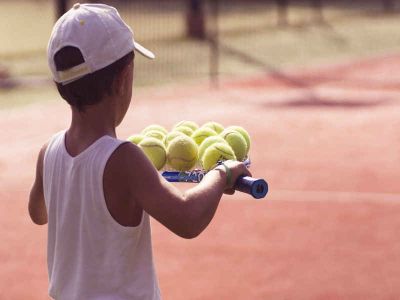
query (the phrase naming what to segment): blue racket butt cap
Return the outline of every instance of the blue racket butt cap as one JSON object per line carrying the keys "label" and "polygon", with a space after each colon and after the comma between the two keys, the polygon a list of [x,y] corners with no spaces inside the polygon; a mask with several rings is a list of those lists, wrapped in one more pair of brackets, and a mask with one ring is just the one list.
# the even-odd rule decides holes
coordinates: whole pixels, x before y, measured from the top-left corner
{"label": "blue racket butt cap", "polygon": [[268,191],[268,186],[267,182],[263,179],[259,179],[246,176],[242,177],[239,177],[235,184],[235,190],[236,190],[252,195],[255,199],[259,199],[263,198],[267,195]]}

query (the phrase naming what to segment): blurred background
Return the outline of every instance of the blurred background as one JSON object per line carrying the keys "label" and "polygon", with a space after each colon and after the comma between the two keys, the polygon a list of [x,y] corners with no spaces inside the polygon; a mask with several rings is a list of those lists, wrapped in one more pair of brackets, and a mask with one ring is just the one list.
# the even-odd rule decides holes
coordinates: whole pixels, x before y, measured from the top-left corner
{"label": "blurred background", "polygon": [[[347,60],[357,57],[394,51],[399,47],[398,30],[400,22],[399,14],[400,1],[392,0],[303,0],[155,0],[122,0],[120,1],[103,1],[118,8],[122,16],[133,29],[137,40],[152,49],[157,55],[156,63],[138,59],[136,85],[143,86],[191,81],[209,80],[215,84],[218,79],[244,76],[281,69]],[[14,79],[27,83],[48,81],[50,77],[46,60],[46,47],[53,23],[61,13],[72,6],[75,1],[59,0],[2,0],[0,4],[0,62],[2,86],[13,85],[12,80],[8,82],[4,79]]]}
{"label": "blurred background", "polygon": [[[266,199],[256,202],[240,192],[223,200],[212,223],[199,238],[190,241],[179,239],[153,219],[152,228],[156,266],[164,299],[182,300],[191,299],[305,299],[400,299],[400,184],[400,109],[400,0],[121,0],[103,1],[116,7],[134,31],[135,39],[155,52],[157,59],[151,62],[138,56],[135,62],[135,99],[118,131],[118,137],[125,138],[154,122],[169,128],[185,118],[200,124],[212,120],[228,125],[240,125],[248,130],[252,138],[251,154],[253,175],[268,180],[270,190]],[[0,0],[0,231],[0,299],[47,299],[46,227],[34,226],[28,216],[27,201],[39,148],[53,133],[68,127],[70,111],[54,88],[47,66],[46,48],[53,24],[62,12],[72,7],[74,1],[48,0]],[[183,191],[191,185],[176,185]]]}

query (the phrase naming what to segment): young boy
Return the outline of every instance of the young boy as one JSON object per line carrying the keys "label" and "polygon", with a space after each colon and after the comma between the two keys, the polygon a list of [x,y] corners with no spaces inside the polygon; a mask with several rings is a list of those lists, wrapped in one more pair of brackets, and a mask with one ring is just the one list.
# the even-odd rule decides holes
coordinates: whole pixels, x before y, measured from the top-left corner
{"label": "young boy", "polygon": [[205,229],[213,217],[223,193],[233,194],[232,184],[240,175],[251,175],[242,163],[228,161],[208,173],[200,184],[183,193],[162,178],[143,153],[136,145],[117,139],[115,128],[122,122],[131,100],[133,79],[134,51],[154,59],[152,53],[134,41],[132,32],[113,7],[100,4],[76,4],[55,24],[48,46],[48,61],[59,92],[71,107],[72,116],[70,128],[53,136],[47,144],[42,147],[37,160],[36,178],[30,194],[29,211],[32,220],[37,224],[48,224],[48,255],[49,295],[55,299],[161,299],[152,256],[149,214],[174,233],[184,238],[194,238]]}

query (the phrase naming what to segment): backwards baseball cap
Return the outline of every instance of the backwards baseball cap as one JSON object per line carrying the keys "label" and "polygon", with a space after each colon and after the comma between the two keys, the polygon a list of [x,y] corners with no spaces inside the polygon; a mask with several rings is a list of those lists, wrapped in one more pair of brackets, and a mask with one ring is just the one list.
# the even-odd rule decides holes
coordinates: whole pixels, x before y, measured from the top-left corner
{"label": "backwards baseball cap", "polygon": [[[134,42],[133,33],[129,26],[122,20],[117,10],[113,7],[103,4],[81,4],[77,3],[56,22],[52,31],[47,50],[48,59],[48,63],[55,81],[62,84],[67,84],[81,78],[86,75],[99,70],[113,63],[132,51],[136,51],[148,58],[154,59],[155,55],[150,51],[135,41]],[[61,71],[57,71],[54,60],[54,56],[58,51],[67,46],[77,47],[81,52],[84,59],[83,63],[66,70]]]}

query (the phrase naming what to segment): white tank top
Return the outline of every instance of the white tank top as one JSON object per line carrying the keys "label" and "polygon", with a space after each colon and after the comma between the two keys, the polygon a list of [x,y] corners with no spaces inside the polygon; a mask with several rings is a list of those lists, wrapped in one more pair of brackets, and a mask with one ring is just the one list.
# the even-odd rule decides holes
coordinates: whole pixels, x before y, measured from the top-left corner
{"label": "white tank top", "polygon": [[76,157],[71,157],[65,149],[65,130],[55,135],[49,142],[44,159],[44,171],[43,175],[45,200],[48,216],[48,255],[49,295],[58,300],[92,300],[114,300],[137,299],[156,300],[161,299],[153,262],[149,216],[144,210],[140,225],[136,227],[125,227],[116,222],[108,211],[103,191],[103,176],[106,163],[113,152],[124,142],[108,136],[103,136]]}

